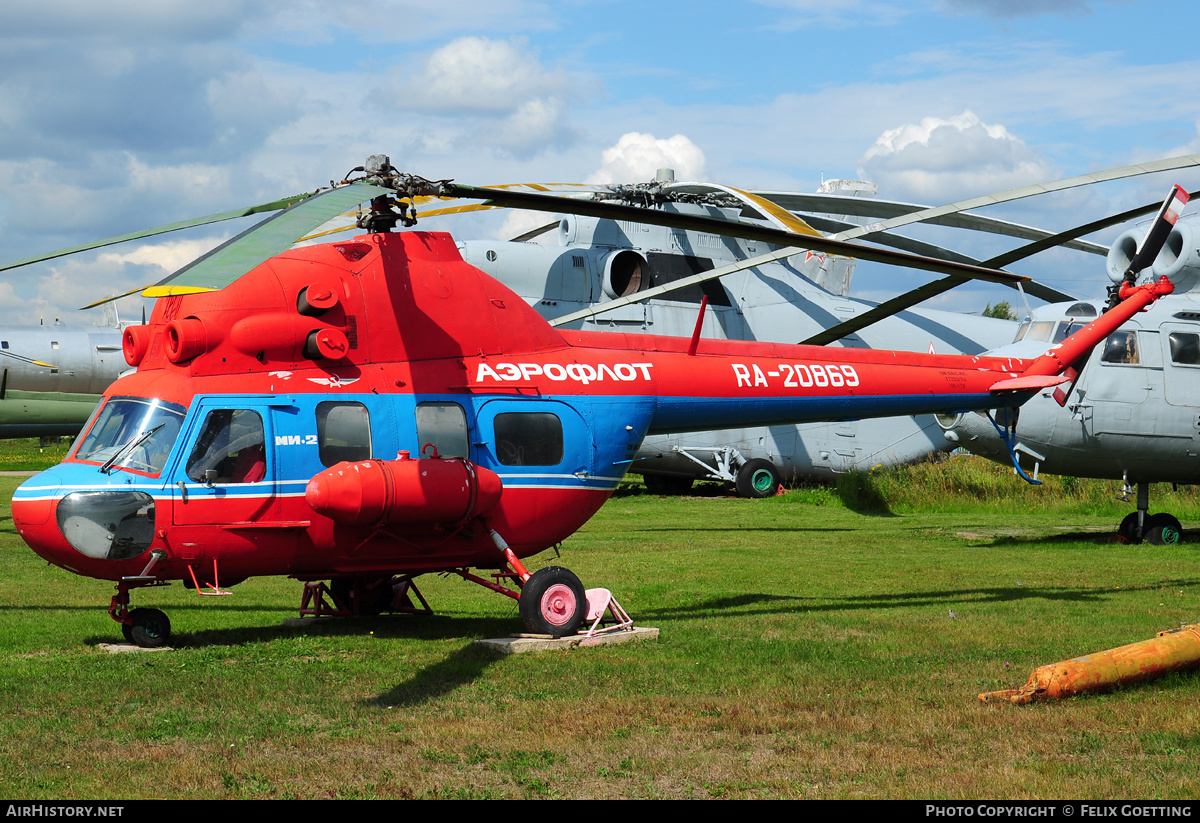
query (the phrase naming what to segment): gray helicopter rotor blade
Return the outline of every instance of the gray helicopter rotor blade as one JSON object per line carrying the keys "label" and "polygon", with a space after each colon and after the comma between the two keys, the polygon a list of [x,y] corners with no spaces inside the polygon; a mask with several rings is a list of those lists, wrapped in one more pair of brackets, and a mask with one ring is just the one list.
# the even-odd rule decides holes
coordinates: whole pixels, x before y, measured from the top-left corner
{"label": "gray helicopter rotor blade", "polygon": [[927,284],[879,304],[870,310],[800,341],[801,345],[827,345],[933,297],[967,282],[963,277],[951,276]]}
{"label": "gray helicopter rotor blade", "polygon": [[[826,345],[932,297],[949,290],[965,282],[964,278],[951,276],[925,285],[884,302],[867,312],[831,327],[802,341],[801,344]],[[1147,266],[1156,257],[1179,213],[1190,195],[1177,184],[1160,207],[1158,217],[1149,229],[1136,257],[1130,264],[1127,276]]]}
{"label": "gray helicopter rotor blade", "polygon": [[134,232],[57,250],[0,265],[0,271],[12,269],[77,253],[133,240],[145,238],[180,230],[234,219],[260,213],[285,209],[311,196],[310,192],[297,195],[253,206],[226,211]]}
{"label": "gray helicopter rotor blade", "polygon": [[[1162,205],[1156,201],[1138,207],[1072,228],[1038,241],[1017,248],[983,262],[982,264],[1001,268],[1055,246],[1066,245],[1065,241],[1084,236],[1108,227],[1131,220],[1149,213]],[[1200,189],[1189,193],[1190,198],[1200,197]],[[1026,290],[1032,292],[1026,284]]]}
{"label": "gray helicopter rotor blade", "polygon": [[[867,218],[891,218],[928,210],[929,206],[902,202],[844,195],[816,194],[793,192],[753,192],[782,206],[808,222],[813,212]],[[930,218],[921,222],[1017,238],[1030,241],[1043,239],[1052,235],[1051,231],[997,218],[969,213],[959,212]],[[1107,254],[1107,247],[1093,242],[1074,240],[1067,244],[1069,248],[1103,256]],[[859,224],[846,224],[850,228],[856,228]]]}
{"label": "gray helicopter rotor blade", "polygon": [[1068,178],[1016,188],[992,194],[975,197],[953,203],[899,216],[841,233],[835,239],[848,240],[918,222],[923,222],[975,208],[1021,199],[1039,194],[1064,190],[1089,184],[1200,165],[1200,155],[1183,155],[1114,169],[1080,175]]}
{"label": "gray helicopter rotor blade", "polygon": [[[982,261],[943,247],[887,232],[871,236],[871,242],[892,246],[908,252],[992,268],[1001,268],[1008,263],[997,263],[998,258]],[[1019,285],[1012,283],[1004,284],[1016,289],[1021,288],[1027,293],[1051,303],[1075,300],[1077,298],[1032,280]],[[853,224],[827,218],[803,214],[803,219],[815,228],[825,231],[834,232],[853,227]],[[1032,254],[1058,244],[1044,240],[1021,248],[1048,243],[1042,247],[1028,253]],[[1022,255],[1015,258],[1019,260],[1029,255]]]}
{"label": "gray helicopter rotor blade", "polygon": [[448,188],[453,196],[481,199],[490,204],[557,213],[566,213],[731,236],[781,246],[806,249],[887,264],[994,282],[1026,282],[1029,278],[1003,271],[884,249],[879,249],[812,235],[801,235],[783,230],[711,218],[602,202],[575,200],[525,192],[502,191],[452,184]]}

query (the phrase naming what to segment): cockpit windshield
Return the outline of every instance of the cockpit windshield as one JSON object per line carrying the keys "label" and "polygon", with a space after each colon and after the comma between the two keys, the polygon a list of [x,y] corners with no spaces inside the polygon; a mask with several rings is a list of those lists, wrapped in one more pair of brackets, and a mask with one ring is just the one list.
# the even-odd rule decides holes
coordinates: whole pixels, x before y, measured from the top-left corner
{"label": "cockpit windshield", "polygon": [[98,462],[114,468],[123,468],[154,475],[161,473],[183,423],[186,412],[185,407],[155,399],[124,397],[110,398],[100,410],[95,421],[73,455],[77,460]]}

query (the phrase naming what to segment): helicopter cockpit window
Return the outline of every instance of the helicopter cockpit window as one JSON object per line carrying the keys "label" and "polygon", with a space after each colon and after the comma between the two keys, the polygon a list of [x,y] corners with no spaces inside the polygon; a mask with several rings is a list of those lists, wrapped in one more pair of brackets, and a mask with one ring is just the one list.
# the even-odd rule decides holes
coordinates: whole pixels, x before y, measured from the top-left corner
{"label": "helicopter cockpit window", "polygon": [[1027,321],[1020,324],[1014,338],[1013,343],[1018,342],[1022,340],[1028,332],[1030,325]]}
{"label": "helicopter cockpit window", "polygon": [[462,407],[456,403],[448,402],[422,402],[416,406],[416,428],[422,457],[432,456],[432,450],[426,452],[426,447],[431,443],[439,457],[469,457],[466,415]]}
{"label": "helicopter cockpit window", "polygon": [[329,467],[344,461],[352,462],[371,459],[372,454],[370,420],[367,408],[360,402],[329,401],[318,403],[316,410],[316,418],[319,452],[319,457],[323,465]]}
{"label": "helicopter cockpit window", "polygon": [[154,399],[126,397],[116,397],[111,399],[98,411],[94,424],[87,429],[87,434],[75,451],[74,459],[104,463],[116,457],[111,466],[156,475],[161,472],[182,425],[186,410],[183,406]]}
{"label": "helicopter cockpit window", "polygon": [[187,463],[187,477],[197,482],[232,483],[247,483],[261,481],[266,475],[265,437],[261,416],[252,410],[221,409],[209,412]]}
{"label": "helicopter cockpit window", "polygon": [[1136,364],[1140,363],[1137,347],[1135,331],[1121,331],[1110,335],[1106,340],[1101,360],[1106,363],[1123,364]]}
{"label": "helicopter cockpit window", "polygon": [[1053,343],[1061,343],[1065,338],[1082,328],[1084,323],[1080,321],[1072,319],[1061,322],[1058,326],[1053,336]]}
{"label": "helicopter cockpit window", "polygon": [[1200,335],[1191,333],[1173,332],[1168,335],[1172,363],[1184,365],[1200,365]]}
{"label": "helicopter cockpit window", "polygon": [[1032,323],[1026,335],[1026,339],[1049,342],[1055,325],[1055,321],[1037,321]]}
{"label": "helicopter cockpit window", "polygon": [[563,429],[560,419],[552,413],[536,413],[515,412],[497,414],[494,420],[496,454],[501,464],[516,466],[547,466],[560,464],[563,459]]}

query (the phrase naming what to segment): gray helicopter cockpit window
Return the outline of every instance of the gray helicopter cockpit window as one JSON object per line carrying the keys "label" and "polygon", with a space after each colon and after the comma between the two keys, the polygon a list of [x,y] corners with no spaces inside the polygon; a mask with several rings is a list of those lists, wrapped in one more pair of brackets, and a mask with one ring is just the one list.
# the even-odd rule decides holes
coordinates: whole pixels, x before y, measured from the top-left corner
{"label": "gray helicopter cockpit window", "polygon": [[1141,362],[1138,354],[1136,331],[1119,331],[1109,336],[1105,343],[1102,358],[1102,362],[1116,364],[1137,364]]}
{"label": "gray helicopter cockpit window", "polygon": [[107,464],[112,461],[111,466],[156,475],[161,472],[182,425],[186,410],[183,406],[154,399],[126,397],[116,397],[110,399],[98,412],[94,423],[76,450],[74,456],[78,460]]}
{"label": "gray helicopter cockpit window", "polygon": [[1067,337],[1080,329],[1085,323],[1081,321],[1072,319],[1066,320],[1060,323],[1054,333],[1053,338],[1053,343],[1060,343]]}
{"label": "gray helicopter cockpit window", "polygon": [[239,409],[220,409],[209,412],[187,462],[186,475],[195,482],[218,483],[249,483],[263,480],[266,474],[266,459],[264,429],[260,415],[255,411]]}
{"label": "gray helicopter cockpit window", "polygon": [[1173,332],[1168,335],[1172,363],[1182,365],[1200,365],[1200,335],[1191,333]]}

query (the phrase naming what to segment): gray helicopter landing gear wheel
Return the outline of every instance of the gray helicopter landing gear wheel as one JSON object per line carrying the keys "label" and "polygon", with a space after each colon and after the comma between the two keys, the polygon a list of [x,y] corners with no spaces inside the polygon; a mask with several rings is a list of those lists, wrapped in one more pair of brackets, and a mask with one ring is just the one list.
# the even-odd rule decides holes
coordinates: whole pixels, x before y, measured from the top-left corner
{"label": "gray helicopter landing gear wheel", "polygon": [[534,572],[522,586],[519,602],[519,611],[524,628],[531,633],[561,637],[577,633],[584,621],[587,611],[587,604],[583,586],[575,574],[565,568],[550,566]]}
{"label": "gray helicopter landing gear wheel", "polygon": [[[130,614],[132,625],[123,627],[123,634],[136,645],[143,648],[157,648],[166,644],[170,638],[171,629],[170,622],[165,613],[157,609],[149,608],[136,608]],[[129,629],[127,634],[124,629]]]}
{"label": "gray helicopter landing gear wheel", "polygon": [[1166,513],[1158,513],[1149,517],[1146,522],[1145,535],[1146,540],[1153,545],[1178,545],[1182,540],[1182,528],[1180,522],[1173,515]]}
{"label": "gray helicopter landing gear wheel", "polygon": [[764,498],[774,495],[781,483],[781,479],[778,470],[771,461],[761,458],[747,460],[739,469],[736,478],[736,486],[739,496],[747,498]]}

